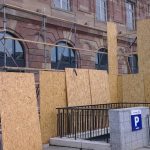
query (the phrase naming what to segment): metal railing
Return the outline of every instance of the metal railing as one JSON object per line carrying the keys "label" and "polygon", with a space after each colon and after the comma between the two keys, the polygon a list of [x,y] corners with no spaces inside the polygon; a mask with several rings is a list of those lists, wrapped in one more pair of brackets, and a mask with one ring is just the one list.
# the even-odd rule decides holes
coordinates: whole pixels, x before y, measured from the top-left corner
{"label": "metal railing", "polygon": [[103,139],[104,141],[109,142],[109,124],[108,113],[109,109],[116,109],[123,108],[136,107],[143,106],[150,107],[150,103],[110,103],[108,104],[91,105],[81,106],[71,107],[57,108],[58,112],[57,117],[57,136],[62,137],[74,138],[75,140],[78,139],[89,139],[91,140],[95,138]]}

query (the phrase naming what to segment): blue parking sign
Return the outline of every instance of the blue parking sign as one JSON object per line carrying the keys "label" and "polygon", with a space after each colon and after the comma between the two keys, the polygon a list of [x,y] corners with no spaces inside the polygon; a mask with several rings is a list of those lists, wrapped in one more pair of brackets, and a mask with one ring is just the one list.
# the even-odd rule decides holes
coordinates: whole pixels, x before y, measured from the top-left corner
{"label": "blue parking sign", "polygon": [[132,131],[137,131],[142,129],[142,119],[141,110],[135,110],[131,111],[131,119]]}

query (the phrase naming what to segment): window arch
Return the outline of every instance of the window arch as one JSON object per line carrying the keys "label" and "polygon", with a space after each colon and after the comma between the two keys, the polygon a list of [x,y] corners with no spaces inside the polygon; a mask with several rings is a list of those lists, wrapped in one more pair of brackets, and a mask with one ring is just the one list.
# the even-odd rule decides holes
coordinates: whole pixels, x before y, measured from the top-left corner
{"label": "window arch", "polygon": [[101,70],[108,70],[108,53],[106,48],[102,48],[98,51],[100,52],[96,54],[96,69]]}
{"label": "window arch", "polygon": [[[17,41],[10,39],[6,39],[6,66],[17,67],[23,67],[25,66],[25,62],[24,49],[22,45],[19,41]],[[0,43],[0,66],[4,66],[4,39],[3,40],[4,33],[0,33],[0,40],[1,38]],[[6,37],[16,37],[14,36],[10,33],[7,32],[6,35]]]}
{"label": "window arch", "polygon": [[138,73],[138,55],[136,54],[131,54],[133,55],[129,55],[128,58],[128,62],[130,69],[130,73],[131,73],[133,74]]}
{"label": "window arch", "polygon": [[[57,69],[64,70],[66,68],[75,68],[77,65],[76,58],[76,54],[75,50],[74,50],[70,48],[65,47],[61,47],[55,46],[57,47],[53,47],[51,51],[51,65],[52,69]],[[58,45],[72,47],[72,45],[64,41],[61,41],[56,44]]]}

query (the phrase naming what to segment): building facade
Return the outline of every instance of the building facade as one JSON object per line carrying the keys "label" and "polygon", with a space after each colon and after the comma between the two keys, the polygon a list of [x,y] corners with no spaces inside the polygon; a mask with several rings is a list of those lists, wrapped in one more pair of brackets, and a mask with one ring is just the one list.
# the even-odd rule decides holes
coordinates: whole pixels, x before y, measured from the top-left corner
{"label": "building facade", "polygon": [[[1,39],[0,48],[0,67],[6,66],[11,67],[19,67],[51,69],[57,69],[64,70],[65,67],[78,68],[88,68],[93,69],[108,70],[108,66],[107,33],[107,21],[114,21],[117,25],[118,33],[123,34],[129,32],[133,32],[134,34],[125,37],[120,36],[118,39],[118,70],[120,74],[125,73],[138,73],[138,57],[136,47],[136,35],[134,35],[136,31],[136,20],[148,18],[150,15],[150,1],[146,0],[73,0],[31,0],[33,1],[25,0],[0,0],[1,6],[0,27],[1,31],[0,35]],[[21,40],[17,42],[16,37]],[[6,41],[3,37],[7,37]]]}

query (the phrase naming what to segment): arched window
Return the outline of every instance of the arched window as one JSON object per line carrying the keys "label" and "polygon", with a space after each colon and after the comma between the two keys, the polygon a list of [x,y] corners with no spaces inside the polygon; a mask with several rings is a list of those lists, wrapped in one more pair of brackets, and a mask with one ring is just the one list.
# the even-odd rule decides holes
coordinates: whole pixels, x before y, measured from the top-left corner
{"label": "arched window", "polygon": [[138,58],[137,54],[132,54],[134,55],[129,55],[128,57],[128,61],[130,69],[130,72],[133,74],[138,73]]}
{"label": "arched window", "polygon": [[[64,70],[66,68],[75,68],[77,64],[76,63],[76,54],[75,50],[65,47],[61,47],[55,46],[57,47],[52,48],[51,53],[51,65],[52,69],[57,69]],[[62,41],[60,42],[58,42],[57,45],[72,47],[69,43]]]}
{"label": "arched window", "polygon": [[[25,65],[24,50],[23,46],[22,45],[19,41],[17,41],[10,39],[6,39],[6,66],[17,67],[24,67]],[[4,66],[4,38],[3,40],[4,33],[0,33],[0,66]],[[8,33],[6,33],[6,37],[15,37],[12,34]]]}
{"label": "arched window", "polygon": [[97,53],[96,58],[96,69],[101,70],[108,70],[108,56],[107,49],[105,48],[101,48],[99,51],[99,53]]}

